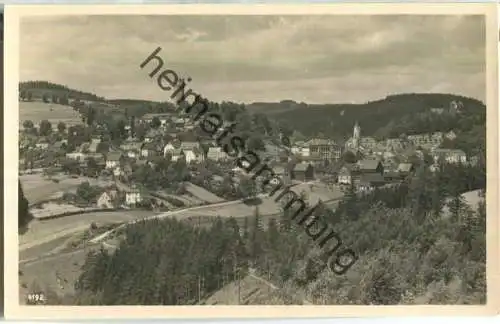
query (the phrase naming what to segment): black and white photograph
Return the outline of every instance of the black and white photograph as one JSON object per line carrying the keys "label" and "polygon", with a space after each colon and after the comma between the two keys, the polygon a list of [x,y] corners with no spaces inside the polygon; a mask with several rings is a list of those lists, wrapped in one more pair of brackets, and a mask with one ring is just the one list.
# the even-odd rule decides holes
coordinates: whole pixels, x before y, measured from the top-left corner
{"label": "black and white photograph", "polygon": [[[13,295],[27,314],[51,306],[197,306],[350,306],[471,305],[487,307],[494,301],[488,277],[492,253],[498,259],[498,234],[490,231],[499,224],[494,218],[498,194],[497,86],[488,69],[498,69],[496,11],[494,4],[451,10],[390,11],[391,4],[369,14],[347,9],[336,14],[333,6],[301,13],[282,6],[263,12],[246,5],[230,14],[223,4],[203,14],[198,10],[169,11],[167,6],[135,12],[131,9],[78,12],[70,6],[34,13],[35,9],[6,6],[6,21],[13,14],[18,22],[13,78],[7,77],[12,106],[5,122],[18,138],[7,173],[12,187],[18,187],[18,228],[9,253],[16,253],[17,274],[10,278]],[[9,24],[5,36],[9,45]]]}

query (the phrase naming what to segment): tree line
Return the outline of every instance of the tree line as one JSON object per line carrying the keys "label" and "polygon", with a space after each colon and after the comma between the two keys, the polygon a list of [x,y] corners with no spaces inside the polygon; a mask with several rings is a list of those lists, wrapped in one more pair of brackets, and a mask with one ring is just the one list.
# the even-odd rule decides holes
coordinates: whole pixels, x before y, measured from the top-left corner
{"label": "tree line", "polygon": [[[169,219],[145,222],[128,227],[115,253],[103,251],[89,255],[77,285],[76,301],[81,304],[166,304],[170,305],[193,304],[221,288],[224,284],[244,276],[249,267],[257,269],[258,274],[269,279],[281,287],[291,288],[294,294],[302,293],[317,304],[480,304],[486,301],[485,271],[486,267],[486,218],[484,201],[472,210],[459,194],[466,190],[480,189],[484,197],[485,179],[483,166],[445,165],[435,173],[420,168],[416,177],[396,187],[381,188],[367,194],[347,193],[344,199],[335,210],[320,202],[313,215],[327,220],[341,235],[343,240],[359,254],[360,259],[345,275],[337,276],[327,271],[321,261],[319,248],[290,217],[296,212],[293,208],[284,208],[280,216],[264,219],[257,205],[253,216],[242,219],[216,220],[208,225],[199,226]],[[303,193],[303,199],[307,202],[307,195]]]}

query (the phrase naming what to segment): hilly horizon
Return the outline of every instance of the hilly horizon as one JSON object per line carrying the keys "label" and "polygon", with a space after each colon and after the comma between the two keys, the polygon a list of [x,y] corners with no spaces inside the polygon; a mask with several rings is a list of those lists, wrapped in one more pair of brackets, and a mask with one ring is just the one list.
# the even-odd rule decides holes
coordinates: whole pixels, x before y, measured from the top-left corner
{"label": "hilly horizon", "polygon": [[[458,100],[472,100],[484,104],[481,100],[474,98],[452,93],[441,93],[435,92],[419,93],[403,92],[405,93],[392,94],[380,99],[367,101],[363,103],[317,103],[309,104],[305,102],[300,102],[290,99],[284,99],[280,101],[257,101],[249,103],[235,102],[234,103],[243,104],[250,110],[260,112],[260,110],[272,109],[266,113],[270,114],[285,110],[307,108],[318,108],[326,106],[341,106],[344,108],[361,106],[381,102],[388,99],[412,95],[419,95],[423,96],[440,95],[454,97]],[[108,99],[100,95],[85,91],[78,90],[68,86],[43,80],[36,80],[32,81],[25,81],[19,82],[19,90],[33,91],[35,95],[45,92],[58,94],[65,93],[71,98],[100,102],[104,102],[118,105],[122,104],[127,105],[131,105],[148,103],[157,104],[161,103],[161,101],[133,98],[120,98]]]}

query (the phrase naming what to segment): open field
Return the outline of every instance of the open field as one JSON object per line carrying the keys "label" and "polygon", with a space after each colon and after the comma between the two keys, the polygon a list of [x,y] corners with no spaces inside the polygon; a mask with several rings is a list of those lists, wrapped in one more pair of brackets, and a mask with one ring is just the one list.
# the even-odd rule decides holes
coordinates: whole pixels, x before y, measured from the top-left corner
{"label": "open field", "polygon": [[53,219],[45,221],[33,220],[29,225],[28,231],[19,237],[19,247],[20,251],[58,239],[67,236],[81,232],[89,228],[93,222],[100,224],[120,223],[153,215],[156,213],[149,211],[132,211],[99,212],[73,215],[61,218]]}
{"label": "open field", "polygon": [[51,202],[45,203],[39,208],[31,208],[30,211],[34,218],[38,219],[53,215],[61,214],[71,212],[81,212],[86,209],[69,204],[58,204]]}
{"label": "open field", "polygon": [[65,235],[67,236],[62,236],[56,239],[45,243],[22,250],[20,250],[19,255],[19,260],[29,260],[50,252],[65,244],[73,235]]}
{"label": "open field", "polygon": [[217,203],[225,201],[224,199],[219,197],[203,188],[193,184],[189,182],[187,182],[186,184],[185,182],[186,188],[186,189],[190,194],[203,201],[210,203]]}
{"label": "open field", "polygon": [[26,120],[31,120],[37,126],[40,122],[40,121],[45,119],[51,122],[55,127],[60,122],[64,122],[68,126],[82,123],[80,115],[69,106],[67,106],[56,104],[35,101],[33,102],[19,102],[19,117],[20,127],[22,127],[22,123]]}
{"label": "open field", "polygon": [[84,177],[72,178],[66,175],[53,177],[59,179],[58,184],[48,179],[41,174],[27,174],[19,176],[24,193],[30,205],[50,198],[58,193],[74,189],[87,180],[92,185],[97,185],[104,186],[112,184],[113,182]]}

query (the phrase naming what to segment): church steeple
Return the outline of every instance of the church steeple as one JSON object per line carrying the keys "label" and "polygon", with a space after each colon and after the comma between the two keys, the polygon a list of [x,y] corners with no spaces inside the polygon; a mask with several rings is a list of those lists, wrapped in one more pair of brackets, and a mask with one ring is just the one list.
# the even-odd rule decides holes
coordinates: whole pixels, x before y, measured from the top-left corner
{"label": "church steeple", "polygon": [[353,146],[355,150],[358,150],[359,148],[360,135],[361,129],[358,123],[358,121],[356,121],[354,126],[353,133]]}

